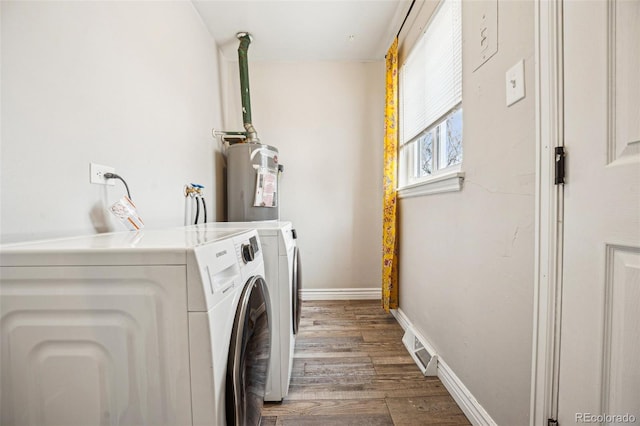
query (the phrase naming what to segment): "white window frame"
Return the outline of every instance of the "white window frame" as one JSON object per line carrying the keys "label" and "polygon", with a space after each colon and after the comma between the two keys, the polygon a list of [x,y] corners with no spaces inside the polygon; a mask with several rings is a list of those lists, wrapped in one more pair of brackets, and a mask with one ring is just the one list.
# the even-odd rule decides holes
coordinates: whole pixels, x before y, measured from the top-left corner
{"label": "white window frame", "polygon": [[[446,120],[453,112],[462,109],[462,100],[447,112],[427,125],[424,129],[407,141],[402,143],[403,139],[402,134],[398,150],[398,157],[399,185],[397,189],[399,198],[412,197],[444,192],[461,191],[464,175],[462,168],[462,162],[448,167],[439,168],[439,163],[443,160],[439,151],[441,143],[434,136],[432,148],[432,154],[433,168],[432,173],[426,176],[418,177],[419,163],[419,156],[418,149],[419,139],[425,134],[438,128],[440,133],[446,124]],[[440,10],[443,3],[449,0],[442,0],[434,12],[421,37],[424,37],[434,17]],[[402,119],[402,110],[400,110],[401,132],[403,128]],[[400,85],[402,85],[403,74],[401,69],[400,78]],[[416,46],[421,44],[419,39]],[[402,87],[399,94],[402,96]]]}

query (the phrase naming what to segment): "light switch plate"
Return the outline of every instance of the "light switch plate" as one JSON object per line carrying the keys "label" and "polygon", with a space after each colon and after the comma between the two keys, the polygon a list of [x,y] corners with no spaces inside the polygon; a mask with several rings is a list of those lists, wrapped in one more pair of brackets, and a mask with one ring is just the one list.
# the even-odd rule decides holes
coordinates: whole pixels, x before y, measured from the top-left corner
{"label": "light switch plate", "polygon": [[509,106],[522,99],[525,97],[524,68],[524,60],[521,60],[506,72],[506,105]]}

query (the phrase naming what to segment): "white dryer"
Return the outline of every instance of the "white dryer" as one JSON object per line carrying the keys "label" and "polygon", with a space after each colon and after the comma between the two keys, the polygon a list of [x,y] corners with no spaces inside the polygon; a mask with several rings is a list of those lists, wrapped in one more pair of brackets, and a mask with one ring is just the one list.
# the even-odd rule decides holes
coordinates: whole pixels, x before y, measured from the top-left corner
{"label": "white dryer", "polygon": [[253,229],[257,230],[262,244],[265,267],[265,275],[271,299],[271,304],[273,315],[271,361],[265,395],[265,401],[280,401],[287,395],[291,377],[295,344],[295,339],[298,329],[301,311],[301,301],[300,294],[302,279],[301,261],[296,242],[297,234],[290,221],[260,221],[258,222],[219,222],[197,225],[192,228],[213,229]]}
{"label": "white dryer", "polygon": [[213,425],[258,424],[270,352],[269,296],[263,276],[262,252],[256,232],[175,229],[167,230],[116,233],[21,244],[0,247],[0,424],[5,425],[44,425],[48,424],[81,425]]}

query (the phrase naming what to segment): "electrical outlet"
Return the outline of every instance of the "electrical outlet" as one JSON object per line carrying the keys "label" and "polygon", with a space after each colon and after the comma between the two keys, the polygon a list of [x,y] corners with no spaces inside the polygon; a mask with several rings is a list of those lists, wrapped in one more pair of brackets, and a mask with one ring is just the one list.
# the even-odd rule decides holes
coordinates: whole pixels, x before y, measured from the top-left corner
{"label": "electrical outlet", "polygon": [[93,163],[90,163],[90,183],[95,184],[107,185],[111,185],[111,186],[115,185],[115,181],[112,179],[108,180],[104,178],[104,173],[115,173],[115,169],[112,167],[102,165]]}

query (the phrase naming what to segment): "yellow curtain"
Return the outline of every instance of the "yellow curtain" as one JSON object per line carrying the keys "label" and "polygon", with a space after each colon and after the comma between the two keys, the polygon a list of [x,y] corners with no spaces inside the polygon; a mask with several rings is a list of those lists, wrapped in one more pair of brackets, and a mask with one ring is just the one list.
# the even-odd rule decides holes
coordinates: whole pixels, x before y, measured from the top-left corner
{"label": "yellow curtain", "polygon": [[386,56],[386,93],[384,147],[384,180],[383,211],[383,248],[382,271],[382,306],[387,311],[398,308],[398,256],[396,211],[397,207],[396,184],[397,147],[398,141],[398,56],[398,39],[396,38],[392,44]]}

